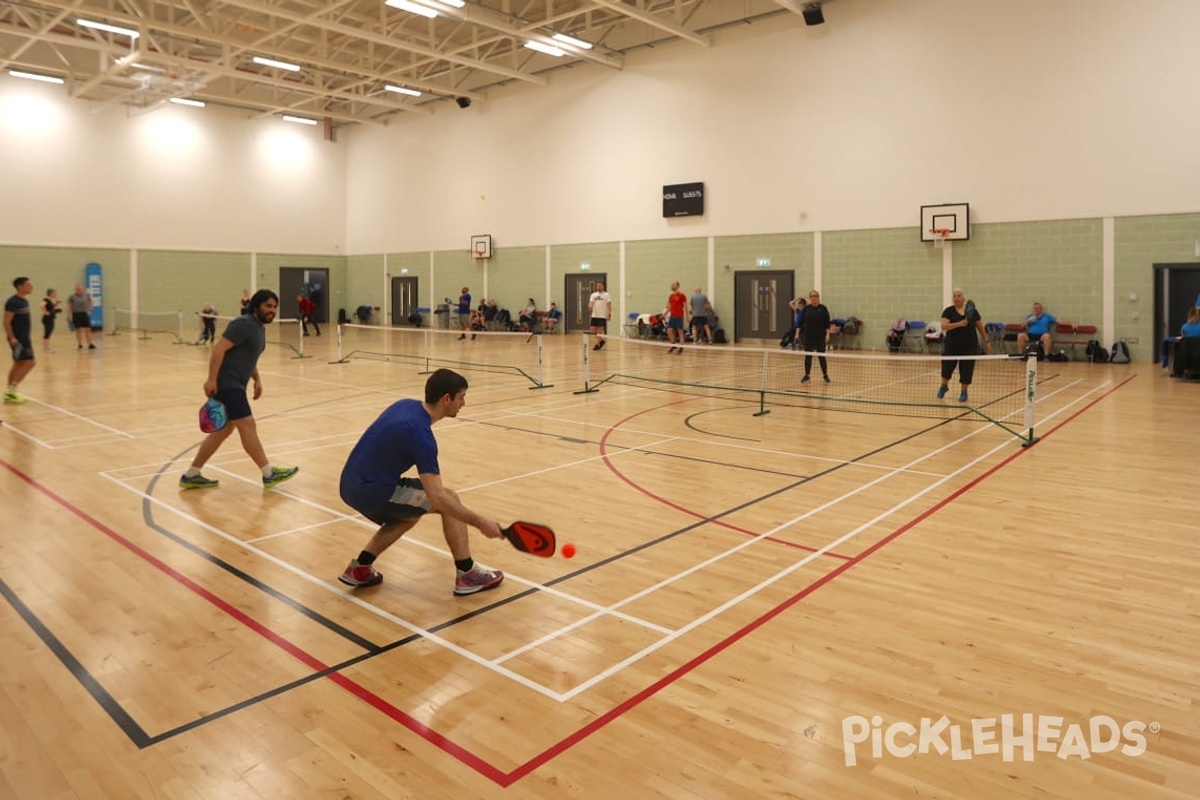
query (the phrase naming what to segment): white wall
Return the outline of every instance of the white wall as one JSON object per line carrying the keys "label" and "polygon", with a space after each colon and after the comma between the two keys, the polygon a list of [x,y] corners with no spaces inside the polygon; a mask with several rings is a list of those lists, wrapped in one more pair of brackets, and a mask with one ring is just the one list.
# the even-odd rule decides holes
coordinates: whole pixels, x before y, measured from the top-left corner
{"label": "white wall", "polygon": [[[633,53],[620,73],[592,65],[550,73],[550,87],[508,87],[465,110],[443,103],[431,117],[398,117],[387,127],[343,128],[337,145],[323,141],[320,130],[209,107],[202,110],[170,106],[146,113],[70,100],[66,89],[0,76],[0,243],[355,254],[466,247],[473,233],[492,233],[498,246],[915,225],[920,204],[967,200],[977,222],[1197,211],[1200,207],[1200,46],[1200,1],[1180,0],[841,0],[825,8],[826,25],[807,28],[795,14],[716,32],[711,49],[684,42]],[[698,180],[706,183],[708,211],[702,219],[662,220],[661,185]]]}
{"label": "white wall", "polygon": [[274,119],[258,119],[213,107],[199,109],[170,105],[145,113],[121,107],[93,108],[87,103],[69,98],[66,87],[23,81],[0,72],[0,243],[335,254],[345,243],[345,145],[324,142],[320,127],[301,126]]}
{"label": "white wall", "polygon": [[[399,118],[386,129],[356,128],[348,133],[348,252],[467,247],[470,233],[493,233],[499,246],[818,229],[824,230],[917,225],[920,204],[967,201],[977,223],[1200,210],[1200,49],[1192,39],[1200,27],[1200,1],[1171,0],[842,0],[825,8],[826,25],[807,29],[795,15],[717,32],[712,49],[681,43],[632,54],[621,73],[588,67],[551,73],[551,86],[506,88],[468,109],[440,108],[431,118]],[[703,180],[708,197],[705,218],[667,222],[660,217],[662,184]]]}

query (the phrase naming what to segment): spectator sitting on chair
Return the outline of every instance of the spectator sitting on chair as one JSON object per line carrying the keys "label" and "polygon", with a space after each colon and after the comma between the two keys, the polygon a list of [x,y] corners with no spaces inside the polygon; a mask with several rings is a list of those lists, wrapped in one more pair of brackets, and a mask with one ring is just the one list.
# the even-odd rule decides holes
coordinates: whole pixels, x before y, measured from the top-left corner
{"label": "spectator sitting on chair", "polygon": [[1051,331],[1057,320],[1054,316],[1044,312],[1041,304],[1034,302],[1033,307],[1033,313],[1027,316],[1025,322],[1025,330],[1019,333],[1017,337],[1017,344],[1018,352],[1024,353],[1027,345],[1032,340],[1041,342],[1043,356],[1048,356],[1051,352]]}
{"label": "spectator sitting on chair", "polygon": [[524,331],[533,331],[537,322],[537,314],[536,305],[534,300],[531,296],[523,309],[519,312],[519,323]]}
{"label": "spectator sitting on chair", "polygon": [[1200,338],[1200,307],[1193,307],[1189,312],[1187,319],[1183,325],[1181,331],[1181,336],[1189,338]]}
{"label": "spectator sitting on chair", "polygon": [[555,302],[551,302],[549,309],[546,314],[544,325],[546,332],[553,332],[557,327],[562,317],[562,311],[557,306]]}

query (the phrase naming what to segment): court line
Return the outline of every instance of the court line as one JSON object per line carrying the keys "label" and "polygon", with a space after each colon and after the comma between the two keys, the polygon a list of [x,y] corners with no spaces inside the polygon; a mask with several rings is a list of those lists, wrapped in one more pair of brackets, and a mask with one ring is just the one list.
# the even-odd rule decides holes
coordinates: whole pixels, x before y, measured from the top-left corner
{"label": "court line", "polygon": [[110,432],[129,439],[136,438],[128,433],[104,424],[85,416],[72,412],[60,407],[34,398],[30,398],[31,401],[40,405],[81,421],[88,424],[101,428]]}
{"label": "court line", "polygon": [[[376,615],[391,622],[408,631],[425,637],[486,668],[490,668],[490,661],[458,646],[430,631],[359,598],[243,540],[233,536],[150,494],[127,484],[106,472],[101,471],[100,475],[157,506],[168,510],[234,545],[261,557],[280,568],[343,599],[354,603]],[[334,518],[321,523],[345,521],[373,530],[379,527],[356,514],[351,515],[276,488],[275,493],[329,514]],[[601,605],[555,588],[507,573],[505,579],[593,610],[603,610]],[[504,668],[497,668],[497,672],[556,700],[558,694]],[[660,632],[668,631],[663,626],[620,612],[614,612],[613,616],[636,625]],[[411,546],[418,546],[442,556],[449,556],[448,551],[414,537],[403,537],[402,541]],[[231,478],[252,484],[256,483],[233,473],[226,472]]]}
{"label": "court line", "polygon": [[[904,508],[1004,448],[1013,446],[1007,439],[993,448],[844,535],[815,550],[806,557],[688,623],[663,639],[630,656],[564,693],[567,700],[664,646],[703,623],[810,563],[819,556],[848,541],[887,517]],[[727,550],[613,604],[614,609],[635,601],[799,523],[814,515],[837,505],[898,474],[907,473],[909,467],[931,458],[974,437],[993,431],[990,426],[980,428],[848,492]],[[564,633],[592,620],[586,618],[559,629]],[[558,631],[544,636],[543,640],[554,638]],[[1087,397],[1090,393],[1066,406],[1067,408]]]}
{"label": "court line", "polygon": [[[746,637],[865,560],[926,519],[946,508],[954,501],[1032,449],[1022,447],[959,489],[904,524],[860,553],[783,601],[617,705],[508,773],[506,787],[521,779],[602,729]],[[1135,375],[1112,387],[1046,433],[1042,441],[1128,383]],[[1046,419],[1051,419],[1111,382],[1107,381]]]}

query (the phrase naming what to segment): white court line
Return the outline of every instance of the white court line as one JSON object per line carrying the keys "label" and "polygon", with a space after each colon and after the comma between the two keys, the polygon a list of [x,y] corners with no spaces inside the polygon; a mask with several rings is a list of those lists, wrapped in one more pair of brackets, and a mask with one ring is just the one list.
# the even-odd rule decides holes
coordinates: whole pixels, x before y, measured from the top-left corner
{"label": "white court line", "polygon": [[[560,702],[568,700],[638,660],[662,647],[737,603],[803,566],[839,544],[855,536],[873,522],[860,527],[811,554],[800,562],[708,613],[701,618],[678,630],[670,633],[662,640],[597,674],[587,681],[566,692],[556,692],[483,658],[382,609],[372,605],[329,584],[289,564],[214,527],[183,511],[128,485],[102,471],[100,475],[136,495],[195,524],[232,544],[255,554],[285,570],[340,598],[356,604],[368,612],[392,622],[400,627],[423,636],[432,642],[439,644],[480,666],[490,669],[542,695]],[[550,587],[539,587],[542,591],[598,609],[603,613],[613,613],[598,605],[566,594]],[[760,536],[742,543],[726,553],[731,554],[801,520],[802,516]],[[962,471],[958,470],[897,507],[903,507]],[[374,525],[355,516],[343,515],[345,519],[370,528]],[[1009,444],[1005,442],[961,469],[965,469]],[[411,543],[417,544],[435,552],[444,553],[444,551],[414,539],[405,539]],[[1048,417],[1052,418],[1089,396],[1090,392]],[[964,437],[961,441],[991,428],[982,428]],[[642,592],[616,605],[621,605],[630,602],[646,592]],[[540,586],[534,583],[515,578],[514,580],[530,586]],[[663,582],[661,586],[683,576],[678,576]],[[317,508],[322,508],[319,504],[303,501]],[[880,476],[873,484],[891,476]],[[620,618],[629,618],[623,614],[612,614]],[[814,513],[821,509],[815,509],[804,516]],[[696,568],[691,568],[686,574],[694,572]],[[290,495],[285,495],[298,500],[304,500]],[[901,467],[893,472],[904,471]],[[919,463],[920,458],[911,463]],[[323,509],[336,514],[331,509]]]}
{"label": "white court line", "polygon": [[538,693],[555,700],[559,699],[558,693],[513,671],[493,665],[473,652],[397,616],[372,605],[357,597],[333,586],[327,581],[317,578],[262,550],[235,538],[187,513],[141,491],[127,485],[101,471],[100,475],[138,496],[185,519],[234,545],[242,548],[288,572],[341,599],[353,603],[374,614],[390,621],[408,631],[419,635],[486,669],[492,670]]}
{"label": "white court line", "polygon": [[[755,586],[706,613],[669,635],[604,670],[573,688],[562,693],[562,700],[568,700],[670,643],[690,631],[801,568],[832,549],[855,537],[881,520],[901,509],[1000,450],[1013,445],[1006,440],[948,475],[810,554],[795,564],[782,570]],[[891,476],[881,476],[875,480],[847,494],[826,503],[740,544],[729,550],[661,582],[614,605],[623,605],[690,574],[777,533]],[[991,428],[983,428],[969,434],[910,463],[918,463]],[[1108,385],[1112,381],[1107,381],[1048,417],[1055,417]],[[563,630],[568,630],[582,624],[582,619]],[[898,474],[904,467],[896,469]]]}
{"label": "white court line", "polygon": [[0,430],[8,430],[46,449],[50,450],[57,449],[54,445],[33,436],[12,425],[10,421],[6,421],[0,428]]}
{"label": "white court line", "polygon": [[38,404],[54,410],[63,414],[129,439],[135,438],[134,436],[118,429],[108,426],[89,418],[45,402],[31,398],[32,401]]}
{"label": "white court line", "polygon": [[[230,543],[256,554],[291,573],[340,597],[356,603],[362,607],[412,632],[417,633],[460,654],[467,652],[418,626],[355,597],[321,579],[307,573],[245,541],[232,536],[165,502],[129,485],[104,471],[100,475],[136,495],[180,516]],[[506,579],[594,610],[603,610],[603,606],[556,589],[506,573]],[[276,493],[331,514],[336,518],[321,523],[348,521],[373,530],[378,526],[357,515],[351,515],[331,509],[298,496],[275,489]],[[661,633],[669,633],[671,629],[619,612],[613,612],[612,616]],[[524,685],[537,686],[537,690],[555,699],[558,694],[498,667],[500,673]],[[409,536],[402,539],[409,545],[418,546],[443,556],[449,556],[448,551]],[[487,659],[471,654],[470,659],[484,666],[490,665]],[[226,473],[235,479],[253,482],[231,473]],[[259,541],[281,535],[274,534],[254,540]]]}

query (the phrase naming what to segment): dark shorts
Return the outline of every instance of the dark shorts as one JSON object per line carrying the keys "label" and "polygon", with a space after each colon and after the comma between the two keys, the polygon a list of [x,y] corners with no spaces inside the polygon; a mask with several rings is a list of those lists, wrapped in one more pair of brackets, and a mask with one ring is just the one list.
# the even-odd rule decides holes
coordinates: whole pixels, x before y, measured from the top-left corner
{"label": "dark shorts", "polygon": [[589,324],[593,328],[598,328],[605,332],[607,329],[607,319],[604,318],[592,317]]}
{"label": "dark shorts", "polygon": [[822,339],[821,341],[815,342],[802,341],[802,349],[806,352],[815,352],[822,353],[826,352],[826,342]]}
{"label": "dark shorts", "polygon": [[685,319],[681,316],[670,316],[668,319],[668,323],[667,327],[670,329],[679,330],[684,330],[683,320]]}
{"label": "dark shorts", "polygon": [[217,391],[214,397],[224,404],[228,421],[234,421],[253,416],[247,394],[246,389],[222,389]]}
{"label": "dark shorts", "polygon": [[374,523],[381,525],[420,517],[431,512],[430,502],[419,479],[411,478],[401,478],[396,490],[385,506],[370,508],[354,508]]}
{"label": "dark shorts", "polygon": [[25,339],[18,339],[18,342],[12,346],[12,355],[14,361],[30,361],[35,360],[35,353],[29,340]]}
{"label": "dark shorts", "polygon": [[91,325],[91,316],[86,312],[74,312],[72,315],[72,325],[77,329],[90,329]]}

